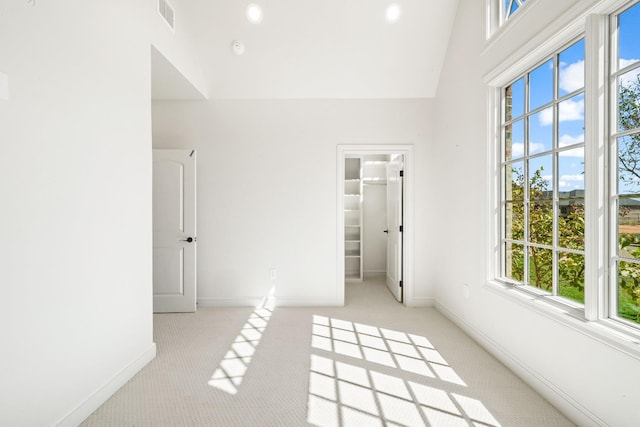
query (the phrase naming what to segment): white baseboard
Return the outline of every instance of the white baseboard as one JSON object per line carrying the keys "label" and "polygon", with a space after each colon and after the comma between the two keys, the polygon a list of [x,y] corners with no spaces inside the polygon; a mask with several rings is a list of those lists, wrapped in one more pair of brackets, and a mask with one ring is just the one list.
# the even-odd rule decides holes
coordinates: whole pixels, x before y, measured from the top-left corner
{"label": "white baseboard", "polygon": [[122,369],[94,393],[54,425],[61,427],[74,427],[79,425],[97,409],[128,381],[151,361],[156,357],[156,344],[152,343],[150,347],[134,360]]}
{"label": "white baseboard", "polygon": [[[248,297],[244,298],[199,298],[197,301],[198,307],[257,307],[263,302],[264,298],[255,298]],[[311,307],[315,306],[322,307],[330,306],[331,307],[344,305],[333,299],[292,298],[281,298],[275,297],[274,302],[276,307]]]}
{"label": "white baseboard", "polygon": [[520,378],[540,394],[565,415],[578,425],[583,426],[608,426],[605,422],[554,384],[496,342],[483,332],[466,322],[452,311],[436,300],[435,305],[437,310],[463,330],[487,351],[511,370]]}
{"label": "white baseboard", "polygon": [[432,307],[436,305],[436,301],[434,298],[420,297],[415,297],[411,298],[407,298],[406,301],[406,305],[409,307]]}
{"label": "white baseboard", "polygon": [[197,306],[200,307],[256,307],[261,304],[264,298],[259,298],[246,297],[242,298],[197,298]]}

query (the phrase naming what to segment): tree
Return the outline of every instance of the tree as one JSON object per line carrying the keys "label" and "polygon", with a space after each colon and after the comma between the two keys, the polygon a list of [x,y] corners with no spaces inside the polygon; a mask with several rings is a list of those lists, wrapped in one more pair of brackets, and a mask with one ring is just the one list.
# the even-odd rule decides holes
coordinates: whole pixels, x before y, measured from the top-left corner
{"label": "tree", "polygon": [[[635,79],[620,85],[618,107],[619,125],[618,123],[619,131],[624,131],[640,129],[640,74],[638,74]],[[640,184],[640,133],[636,133],[622,139],[618,148],[619,174],[619,179],[624,182],[633,186]]]}
{"label": "tree", "polygon": [[[524,241],[525,229],[527,229],[529,242],[549,246],[553,246],[553,231],[554,223],[553,204],[548,180],[541,175],[545,170],[541,167],[533,173],[528,181],[528,220],[525,225],[525,214],[524,193],[526,182],[522,169],[512,169],[511,194],[512,205],[507,209],[508,238],[519,241]],[[560,251],[558,261],[560,294],[581,301],[584,293],[584,256],[575,253]],[[566,212],[558,217],[559,246],[563,248],[583,250],[585,225],[584,218],[584,206],[580,204],[566,206]],[[529,271],[528,284],[551,292],[553,285],[553,250],[534,246],[528,246]],[[519,281],[524,281],[524,271],[525,259],[524,246],[513,243],[508,260],[508,276]],[[576,290],[571,292],[568,288]]]}
{"label": "tree", "polygon": [[[640,265],[632,262],[620,262],[618,268],[618,307],[619,315],[630,320],[640,322]],[[626,184],[627,188],[636,192],[640,190],[640,131],[619,139],[618,153],[619,183]],[[633,79],[620,85],[618,103],[619,131],[625,131],[640,130],[640,73]],[[618,238],[619,253],[623,256],[636,259],[640,258],[640,235],[631,233],[619,233]],[[629,213],[629,209],[623,206],[619,206],[619,216],[624,217]]]}
{"label": "tree", "polygon": [[[506,189],[511,192],[506,198],[511,201],[506,207],[507,238],[524,243],[526,231],[530,243],[552,246],[554,221],[552,200],[550,196],[549,183],[542,175],[542,166],[527,180],[522,169],[511,169],[511,182]],[[557,219],[559,255],[558,260],[559,295],[583,301],[585,264],[583,255],[561,249],[584,250],[585,225],[584,205],[577,203],[562,207],[566,210]],[[618,153],[619,182],[640,195],[640,73],[635,78],[619,86],[619,132],[638,130],[619,140]],[[637,259],[639,263],[631,262],[618,262],[618,316],[640,323],[640,237],[640,233],[618,233],[619,254],[626,258]],[[552,289],[553,271],[552,250],[529,245],[528,255],[523,244],[513,243],[507,255],[507,277],[525,283],[525,256],[529,257],[529,271],[528,284],[548,291]],[[618,214],[622,217],[629,214],[629,208],[620,205]],[[528,204],[525,203],[525,185],[528,185]],[[525,209],[528,205],[528,220],[525,224]]]}
{"label": "tree", "polygon": [[[508,215],[508,223],[510,227],[510,238],[517,240],[524,240],[526,226],[528,227],[529,241],[535,243],[552,245],[553,215],[553,209],[548,189],[549,183],[542,175],[543,167],[536,170],[529,181],[529,195],[528,224],[524,222],[525,214],[524,193],[525,177],[522,169],[512,169],[511,197],[514,202]],[[529,246],[529,283],[533,286],[547,290],[551,290],[553,273],[552,256],[552,251],[548,249]],[[514,245],[511,252],[510,276],[517,280],[524,281],[524,247],[520,245]]]}

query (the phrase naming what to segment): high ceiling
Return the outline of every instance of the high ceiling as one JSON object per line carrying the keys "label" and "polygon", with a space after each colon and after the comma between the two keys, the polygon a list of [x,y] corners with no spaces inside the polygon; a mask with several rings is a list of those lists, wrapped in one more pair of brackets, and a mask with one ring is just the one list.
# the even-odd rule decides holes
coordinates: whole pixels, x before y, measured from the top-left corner
{"label": "high ceiling", "polygon": [[[249,98],[253,99],[288,98],[325,98],[348,99],[373,98],[422,98],[435,96],[437,85],[457,7],[457,0],[208,0],[192,0],[190,4],[194,26],[189,29],[191,38],[197,43],[196,51],[208,79],[210,98]],[[246,8],[252,1],[262,8],[263,20],[258,24],[248,22]],[[401,16],[394,24],[385,20],[385,10],[393,1],[401,7]],[[234,39],[244,44],[244,54],[236,55],[231,47]]]}

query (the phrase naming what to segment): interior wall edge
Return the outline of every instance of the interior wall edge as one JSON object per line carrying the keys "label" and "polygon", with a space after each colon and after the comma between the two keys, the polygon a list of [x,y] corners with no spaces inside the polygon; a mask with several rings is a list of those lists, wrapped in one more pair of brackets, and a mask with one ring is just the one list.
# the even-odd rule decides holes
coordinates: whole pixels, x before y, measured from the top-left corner
{"label": "interior wall edge", "polygon": [[152,343],[144,352],[122,369],[96,391],[92,394],[54,425],[58,427],[73,427],[77,426],[82,422],[103,404],[116,392],[123,386],[156,357],[156,344]]}

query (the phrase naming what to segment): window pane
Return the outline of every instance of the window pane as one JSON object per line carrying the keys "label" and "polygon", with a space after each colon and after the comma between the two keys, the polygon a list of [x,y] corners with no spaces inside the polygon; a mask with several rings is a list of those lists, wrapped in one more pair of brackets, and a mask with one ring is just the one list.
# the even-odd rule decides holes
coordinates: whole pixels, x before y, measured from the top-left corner
{"label": "window pane", "polygon": [[565,138],[560,140],[565,143],[572,142],[584,142],[584,94],[580,94],[559,103],[559,125],[559,135]]}
{"label": "window pane", "polygon": [[529,112],[552,101],[553,99],[553,60],[549,60],[534,70],[529,75]]}
{"label": "window pane", "polygon": [[504,4],[505,16],[508,18],[519,9],[519,7],[526,1],[524,0],[504,0]]}
{"label": "window pane", "polygon": [[524,282],[524,249],[523,245],[507,242],[505,245],[505,277],[520,282]]}
{"label": "window pane", "polygon": [[635,263],[627,262],[618,262],[618,294],[616,299],[617,303],[617,315],[621,318],[640,323],[640,265]]}
{"label": "window pane", "polygon": [[553,146],[553,123],[554,119],[553,114],[553,108],[550,107],[535,114],[529,117],[529,137],[528,141],[529,155],[534,155],[534,154],[551,150]]}
{"label": "window pane", "polygon": [[536,200],[551,199],[552,197],[553,168],[551,155],[547,155],[529,160],[529,200]]}
{"label": "window pane", "polygon": [[521,78],[505,89],[505,121],[510,121],[515,118],[522,116],[524,113],[524,78]]}
{"label": "window pane", "polygon": [[505,210],[504,214],[505,218],[505,238],[507,239],[524,241],[524,204],[519,202],[512,203],[508,201],[505,205]]}
{"label": "window pane", "polygon": [[584,58],[584,38],[559,54],[559,81],[558,88],[560,96],[571,93],[584,87],[584,77],[585,73]]}
{"label": "window pane", "polygon": [[636,61],[640,60],[640,45],[638,42],[639,37],[638,30],[640,27],[640,4],[639,3],[622,13],[619,18],[619,29],[618,40],[619,44],[618,48],[619,68],[622,68]]}
{"label": "window pane", "polygon": [[560,252],[558,261],[559,267],[559,286],[558,293],[559,295],[584,304],[584,277],[585,265],[584,256],[579,254]]}
{"label": "window pane", "polygon": [[528,222],[529,236],[529,241],[540,244],[549,245],[553,245],[553,205],[551,201],[544,202],[533,202],[529,204],[529,218]]}
{"label": "window pane", "polygon": [[618,77],[618,81],[619,87],[618,91],[619,95],[618,102],[618,131],[624,131],[638,129],[640,128],[640,68],[636,68]]}
{"label": "window pane", "polygon": [[558,213],[558,223],[559,247],[579,250],[584,250],[584,240],[585,232],[584,199],[560,199]]}
{"label": "window pane", "polygon": [[505,156],[506,160],[522,157],[524,154],[524,120],[519,120],[505,127]]}
{"label": "window pane", "polygon": [[623,197],[618,200],[618,256],[631,259],[640,259],[640,197]]}
{"label": "window pane", "polygon": [[552,250],[533,247],[529,247],[529,285],[550,292],[552,289],[553,266],[552,257]]}
{"label": "window pane", "polygon": [[558,183],[559,191],[559,198],[569,198],[584,197],[584,147],[580,147],[558,153],[558,167],[559,179]]}
{"label": "window pane", "polygon": [[640,133],[617,138],[618,146],[618,194],[631,194],[640,193]]}
{"label": "window pane", "polygon": [[512,163],[506,165],[505,170],[505,200],[524,200],[524,163],[521,161]]}

